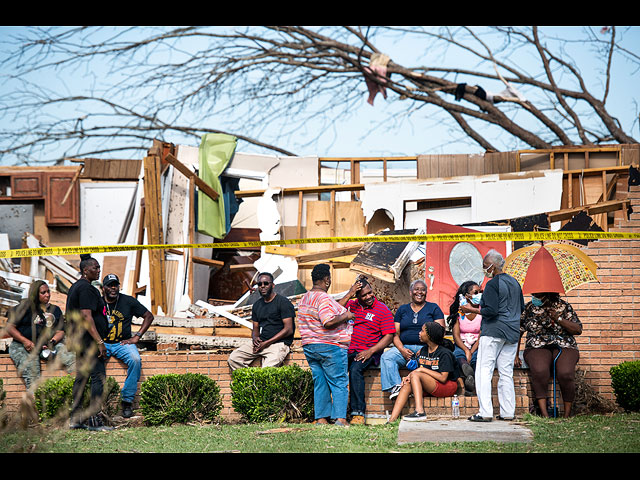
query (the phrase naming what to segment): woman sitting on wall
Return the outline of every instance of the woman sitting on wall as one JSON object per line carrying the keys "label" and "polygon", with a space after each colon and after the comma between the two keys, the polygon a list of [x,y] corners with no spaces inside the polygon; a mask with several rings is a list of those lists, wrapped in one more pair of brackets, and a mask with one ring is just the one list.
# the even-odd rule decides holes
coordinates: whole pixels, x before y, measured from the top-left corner
{"label": "woman sitting on wall", "polygon": [[436,322],[444,328],[444,315],[438,304],[427,301],[427,284],[422,280],[415,280],[410,287],[411,302],[399,307],[394,317],[396,332],[393,339],[393,346],[384,352],[381,358],[381,389],[390,393],[388,398],[393,399],[398,395],[401,387],[401,378],[399,369],[404,367],[422,347],[419,337],[422,327],[426,323]]}
{"label": "woman sitting on wall", "polygon": [[64,317],[60,308],[49,303],[51,294],[48,284],[41,280],[36,280],[31,284],[27,298],[23,299],[18,305],[10,309],[8,314],[7,333],[14,339],[9,346],[9,354],[25,383],[27,390],[33,390],[36,386],[36,381],[41,375],[40,358],[57,362],[64,366],[69,374],[75,370],[75,355],[67,350],[62,342],[65,332]]}
{"label": "woman sitting on wall", "polygon": [[[564,407],[564,417],[569,417],[575,396],[575,370],[579,357],[579,350],[574,336],[582,334],[582,325],[577,315],[569,303],[561,299],[558,293],[534,293],[521,316],[521,335],[527,334],[523,356],[530,369],[531,382],[534,395],[542,416],[547,417],[549,381],[555,365],[555,378],[559,384],[562,395]],[[516,354],[515,365],[520,366],[520,358]]]}
{"label": "woman sitting on wall", "polygon": [[420,340],[424,345],[418,353],[418,368],[412,371],[402,379],[401,387],[388,422],[396,421],[412,393],[415,401],[415,411],[402,418],[408,421],[421,421],[426,419],[426,413],[424,412],[423,399],[425,395],[437,397],[449,397],[455,395],[458,388],[457,380],[461,373],[459,365],[450,349],[443,345],[445,329],[439,324],[432,321],[424,324],[420,332]]}
{"label": "woman sitting on wall", "polygon": [[[460,364],[463,371],[465,395],[473,395],[475,391],[475,369],[480,328],[482,318],[479,312],[479,305],[481,297],[480,285],[473,281],[466,281],[461,284],[453,299],[447,319],[447,325],[451,329],[455,345],[454,355]],[[463,381],[462,377],[459,382]]]}

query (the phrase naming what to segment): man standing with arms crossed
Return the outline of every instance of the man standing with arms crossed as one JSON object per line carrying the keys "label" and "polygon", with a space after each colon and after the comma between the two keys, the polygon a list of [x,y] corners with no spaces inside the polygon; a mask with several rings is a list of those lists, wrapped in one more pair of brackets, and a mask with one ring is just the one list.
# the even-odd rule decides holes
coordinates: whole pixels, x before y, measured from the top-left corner
{"label": "man standing with arms crossed", "polygon": [[[107,318],[109,322],[109,331],[104,341],[108,357],[112,356],[124,362],[127,367],[127,376],[121,392],[122,408],[122,415],[126,418],[133,416],[132,406],[141,374],[141,358],[136,344],[154,320],[154,315],[135,298],[120,292],[120,284],[118,276],[114,274],[109,274],[103,278],[103,287]],[[139,330],[132,335],[132,317],[141,317],[143,322]]]}
{"label": "man standing with arms crossed", "polygon": [[264,272],[259,274],[257,281],[258,291],[261,297],[252,305],[252,344],[242,345],[231,353],[228,359],[228,363],[232,370],[247,367],[257,358],[262,358],[262,367],[280,366],[289,352],[294,336],[295,326],[294,322],[295,314],[295,309],[289,299],[275,292],[272,273]]}

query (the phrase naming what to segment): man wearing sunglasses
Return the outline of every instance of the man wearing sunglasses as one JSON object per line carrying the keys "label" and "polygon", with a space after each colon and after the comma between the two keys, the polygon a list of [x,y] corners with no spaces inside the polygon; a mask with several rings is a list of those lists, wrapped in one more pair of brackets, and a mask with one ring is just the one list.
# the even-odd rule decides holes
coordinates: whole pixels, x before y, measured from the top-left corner
{"label": "man wearing sunglasses", "polygon": [[[154,321],[154,315],[135,298],[120,292],[120,282],[118,276],[114,274],[109,274],[104,277],[102,285],[109,331],[104,341],[108,358],[112,356],[124,362],[127,367],[127,375],[121,392],[122,412],[123,417],[128,418],[133,416],[132,406],[141,374],[141,357],[136,344]],[[138,331],[132,335],[132,321],[133,317],[143,318],[143,322]]]}
{"label": "man wearing sunglasses", "polygon": [[275,292],[272,273],[264,272],[257,277],[257,286],[260,297],[252,306],[252,343],[240,346],[229,355],[228,364],[232,370],[247,367],[257,358],[262,358],[262,367],[280,366],[288,354],[294,337],[295,326],[294,322],[295,314],[295,309],[289,299]]}

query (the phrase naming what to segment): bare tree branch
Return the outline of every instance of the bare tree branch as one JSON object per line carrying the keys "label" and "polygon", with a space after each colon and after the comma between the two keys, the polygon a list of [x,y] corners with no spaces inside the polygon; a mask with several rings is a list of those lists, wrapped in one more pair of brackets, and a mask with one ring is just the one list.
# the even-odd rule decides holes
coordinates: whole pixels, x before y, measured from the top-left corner
{"label": "bare tree branch", "polygon": [[[276,26],[235,28],[189,26],[185,27],[118,27],[31,28],[4,42],[10,49],[0,62],[6,85],[12,85],[11,92],[0,99],[0,114],[12,123],[0,129],[0,161],[12,163],[56,162],[63,157],[78,157],[118,151],[144,152],[153,138],[174,142],[174,138],[194,140],[209,132],[229,133],[256,148],[291,156],[297,148],[279,147],[289,143],[301,145],[303,137],[313,140],[345,118],[354,118],[366,98],[365,79],[386,88],[389,115],[419,122],[436,117],[457,127],[468,139],[486,150],[517,147],[546,148],[553,145],[593,144],[602,142],[637,143],[605,106],[611,92],[614,68],[619,57],[637,66],[640,59],[614,27],[607,27],[606,40],[587,28],[586,37],[603,69],[601,94],[591,93],[584,78],[567,53],[570,41],[544,34],[539,27],[497,27],[480,29],[464,27],[326,27]],[[392,43],[412,40],[417,65],[408,64],[404,55],[389,59],[384,77],[368,69],[374,55],[392,53]],[[418,65],[422,56],[435,64]],[[57,88],[48,79],[64,79]]]}

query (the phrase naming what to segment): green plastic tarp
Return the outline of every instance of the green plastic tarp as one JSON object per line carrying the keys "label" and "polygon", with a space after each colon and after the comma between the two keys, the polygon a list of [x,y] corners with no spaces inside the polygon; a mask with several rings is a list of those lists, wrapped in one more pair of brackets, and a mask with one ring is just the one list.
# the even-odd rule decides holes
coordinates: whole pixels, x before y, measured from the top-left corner
{"label": "green plastic tarp", "polygon": [[225,134],[204,134],[199,149],[199,177],[219,194],[217,202],[202,192],[198,193],[198,204],[197,230],[202,233],[218,239],[224,238],[227,233],[225,210],[222,186],[219,178],[233,157],[237,143],[237,137]]}

